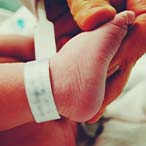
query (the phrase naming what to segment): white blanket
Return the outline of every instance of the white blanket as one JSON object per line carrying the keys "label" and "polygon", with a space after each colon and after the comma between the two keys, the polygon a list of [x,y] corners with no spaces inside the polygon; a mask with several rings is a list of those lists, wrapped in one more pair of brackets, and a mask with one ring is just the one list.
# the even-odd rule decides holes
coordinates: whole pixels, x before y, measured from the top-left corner
{"label": "white blanket", "polygon": [[124,91],[121,96],[110,105],[108,107],[104,115],[107,117],[111,118],[109,121],[104,123],[104,129],[102,133],[98,138],[97,136],[96,142],[94,146],[146,146],[146,66],[145,68],[146,62],[146,55],[144,55],[138,62],[133,70],[127,85]]}
{"label": "white blanket", "polygon": [[22,35],[29,36],[33,35],[35,24],[36,26],[36,21],[37,21],[33,14],[26,8],[22,6],[22,7],[18,9],[15,13],[12,12],[7,10],[7,11],[3,9],[0,9],[0,35],[7,35],[11,34]]}

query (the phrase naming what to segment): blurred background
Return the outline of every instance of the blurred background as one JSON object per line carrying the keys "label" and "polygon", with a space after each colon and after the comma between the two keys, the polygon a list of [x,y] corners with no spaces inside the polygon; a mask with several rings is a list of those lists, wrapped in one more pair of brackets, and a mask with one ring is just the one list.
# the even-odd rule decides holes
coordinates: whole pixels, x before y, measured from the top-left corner
{"label": "blurred background", "polygon": [[14,12],[15,11],[21,6],[21,4],[19,0],[0,0],[0,8],[3,8]]}

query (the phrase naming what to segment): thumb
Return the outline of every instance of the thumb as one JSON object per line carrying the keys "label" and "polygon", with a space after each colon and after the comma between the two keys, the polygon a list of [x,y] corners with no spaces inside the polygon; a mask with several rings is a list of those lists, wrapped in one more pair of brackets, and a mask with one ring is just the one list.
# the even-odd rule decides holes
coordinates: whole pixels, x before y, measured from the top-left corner
{"label": "thumb", "polygon": [[110,2],[107,0],[74,0],[67,0],[72,14],[75,20],[79,26],[82,30],[89,30],[93,29],[102,24],[113,18],[116,13],[116,12],[115,8],[111,6]]}
{"label": "thumb", "polygon": [[128,0],[127,3],[127,9],[130,10],[134,11],[136,15],[136,16],[146,13],[146,0]]}

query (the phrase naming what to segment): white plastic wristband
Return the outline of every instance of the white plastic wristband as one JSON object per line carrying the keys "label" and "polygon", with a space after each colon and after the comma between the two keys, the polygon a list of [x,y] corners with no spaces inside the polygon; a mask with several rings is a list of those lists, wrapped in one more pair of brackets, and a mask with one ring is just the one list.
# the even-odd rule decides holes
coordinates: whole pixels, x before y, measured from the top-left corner
{"label": "white plastic wristband", "polygon": [[53,120],[60,119],[54,100],[51,87],[49,72],[49,63],[48,59],[44,59],[46,60],[39,60],[25,63],[24,70],[24,78],[26,93],[31,110],[36,122],[38,123]]}

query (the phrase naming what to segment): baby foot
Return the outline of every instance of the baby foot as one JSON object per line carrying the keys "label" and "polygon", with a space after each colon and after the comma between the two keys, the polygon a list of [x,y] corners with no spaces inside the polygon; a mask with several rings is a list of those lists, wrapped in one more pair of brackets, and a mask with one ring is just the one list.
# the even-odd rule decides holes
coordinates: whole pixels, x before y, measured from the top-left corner
{"label": "baby foot", "polygon": [[52,88],[56,104],[60,114],[73,120],[78,121],[85,121],[91,118],[97,113],[100,108],[104,98],[105,90],[105,85],[108,67],[110,62],[120,46],[122,41],[125,36],[127,32],[128,25],[133,23],[135,17],[133,12],[129,11],[125,11],[116,15],[114,19],[97,29],[93,31],[80,33],[80,34],[76,36],[64,45],[62,49],[58,52],[56,56],[50,59],[50,73],[52,85]]}

